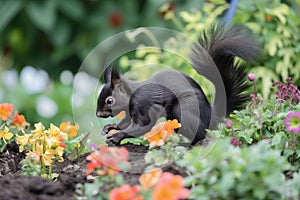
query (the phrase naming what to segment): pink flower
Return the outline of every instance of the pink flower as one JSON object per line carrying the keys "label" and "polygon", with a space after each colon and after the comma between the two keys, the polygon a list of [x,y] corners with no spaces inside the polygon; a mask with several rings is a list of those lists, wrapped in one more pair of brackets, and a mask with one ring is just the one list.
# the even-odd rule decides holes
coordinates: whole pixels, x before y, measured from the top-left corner
{"label": "pink flower", "polygon": [[286,129],[289,131],[294,131],[292,132],[296,133],[300,132],[300,112],[296,112],[290,111],[292,112],[289,112],[287,116],[284,120],[284,124],[286,125]]}
{"label": "pink flower", "polygon": [[231,120],[227,119],[226,121],[225,119],[225,124],[227,129],[231,129],[233,126],[233,122]]}
{"label": "pink flower", "polygon": [[256,79],[256,75],[253,73],[249,73],[248,76],[248,80],[251,81],[255,81]]}
{"label": "pink flower", "polygon": [[112,176],[119,173],[124,167],[124,169],[129,167],[131,165],[128,161],[128,157],[129,155],[127,149],[124,147],[119,148],[115,147],[108,147],[103,145],[99,145],[99,150],[96,150],[89,155],[88,155],[86,159],[90,162],[86,165],[87,170],[86,173],[88,175],[94,171],[99,175],[107,175]]}

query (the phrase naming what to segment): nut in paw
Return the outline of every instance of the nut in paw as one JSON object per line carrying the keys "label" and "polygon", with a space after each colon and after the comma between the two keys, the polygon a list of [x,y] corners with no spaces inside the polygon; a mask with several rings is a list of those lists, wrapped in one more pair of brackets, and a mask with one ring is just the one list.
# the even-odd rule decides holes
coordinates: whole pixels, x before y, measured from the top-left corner
{"label": "nut in paw", "polygon": [[119,130],[116,124],[108,124],[106,125],[105,125],[102,131],[102,134],[106,135],[110,133],[111,130]]}

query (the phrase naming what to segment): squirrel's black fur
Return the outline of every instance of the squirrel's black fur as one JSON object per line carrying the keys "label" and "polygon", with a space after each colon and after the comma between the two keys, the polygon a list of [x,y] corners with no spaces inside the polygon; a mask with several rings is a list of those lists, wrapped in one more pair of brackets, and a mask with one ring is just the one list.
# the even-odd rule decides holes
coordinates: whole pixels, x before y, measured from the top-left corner
{"label": "squirrel's black fur", "polygon": [[[184,74],[174,70],[166,70],[158,73],[151,78],[143,82],[135,82],[127,79],[119,74],[116,68],[108,68],[105,72],[105,85],[98,98],[97,111],[97,117],[104,117],[114,116],[121,111],[125,111],[125,117],[118,125],[108,125],[104,128],[104,132],[108,132],[112,128],[121,130],[117,133],[107,139],[114,143],[119,143],[124,137],[136,137],[142,135],[150,130],[160,117],[165,117],[168,119],[178,119],[182,126],[179,130],[179,132],[189,138],[193,145],[205,137],[205,129],[213,127],[222,120],[222,108],[227,115],[234,110],[241,108],[249,96],[243,93],[250,86],[246,81],[247,73],[246,75],[245,66],[240,65],[236,58],[236,56],[246,61],[251,61],[259,57],[259,52],[258,43],[251,36],[250,31],[242,26],[237,25],[227,29],[222,26],[213,26],[209,31],[205,31],[199,38],[192,48],[191,61],[193,67],[198,73],[203,75],[211,81],[216,86],[216,91],[214,103],[210,105],[200,86],[190,77]],[[218,101],[226,101],[227,104],[218,105]]]}

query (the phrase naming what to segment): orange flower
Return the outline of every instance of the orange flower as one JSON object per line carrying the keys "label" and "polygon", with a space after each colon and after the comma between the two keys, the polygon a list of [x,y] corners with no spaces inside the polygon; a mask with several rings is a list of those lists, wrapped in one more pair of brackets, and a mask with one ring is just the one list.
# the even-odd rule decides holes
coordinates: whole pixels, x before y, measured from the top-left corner
{"label": "orange flower", "polygon": [[150,172],[142,174],[139,179],[139,181],[143,187],[143,188],[147,189],[155,185],[159,180],[162,174],[162,169],[160,168],[155,168],[150,171]]}
{"label": "orange flower", "polygon": [[17,110],[14,115],[12,124],[10,125],[14,126],[18,126],[21,127],[26,124],[26,121],[24,115],[19,115]]}
{"label": "orange flower", "polygon": [[148,140],[150,148],[154,146],[160,146],[164,145],[165,141],[164,143],[166,137],[173,134],[174,133],[174,129],[181,127],[180,123],[175,119],[173,120],[169,120],[166,122],[159,122],[156,126],[152,127],[151,131],[145,134],[144,137],[145,140]]}
{"label": "orange flower", "polygon": [[8,120],[8,118],[12,113],[13,109],[14,111],[14,106],[11,104],[7,103],[3,103],[1,104],[0,105],[0,119],[4,121],[7,120]]}
{"label": "orange flower", "polygon": [[159,122],[156,126],[152,127],[151,131],[145,134],[144,137],[145,140],[148,140],[150,148],[151,147],[156,146],[160,146],[164,145],[164,141],[167,135],[167,132],[163,130],[164,124],[163,122]]}
{"label": "orange flower", "polygon": [[164,125],[164,130],[168,132],[167,133],[168,136],[173,134],[174,133],[174,129],[180,128],[181,126],[181,124],[177,121],[179,120],[175,119],[173,120],[168,120]]}
{"label": "orange flower", "polygon": [[100,145],[99,150],[97,150],[88,155],[86,159],[91,162],[89,162],[86,167],[87,169],[86,175],[87,173],[87,175],[96,170],[97,175],[109,175],[111,176],[119,173],[121,169],[119,168],[122,166],[126,167],[130,165],[128,161],[128,152],[126,148],[124,147],[119,148],[115,147],[109,147],[102,145]]}
{"label": "orange flower", "polygon": [[79,128],[79,126],[77,123],[75,126],[71,125],[70,121],[66,122],[64,122],[60,124],[60,130],[63,132],[68,133],[69,137],[75,137],[77,136],[77,132]]}
{"label": "orange flower", "polygon": [[143,197],[138,195],[139,189],[138,185],[136,185],[132,187],[131,186],[127,184],[123,184],[121,187],[113,189],[109,194],[109,200],[141,200],[145,199]]}
{"label": "orange flower", "polygon": [[158,183],[155,187],[153,192],[153,196],[152,198],[153,200],[157,200],[166,199],[171,200],[186,199],[189,195],[189,190],[183,187],[183,179],[181,176],[177,175],[173,175],[172,173],[166,172],[164,173],[163,173],[161,178]]}
{"label": "orange flower", "polygon": [[59,127],[62,132],[67,132],[67,129],[69,125],[70,127],[70,122],[69,121],[67,122],[63,122],[59,125],[61,126]]}

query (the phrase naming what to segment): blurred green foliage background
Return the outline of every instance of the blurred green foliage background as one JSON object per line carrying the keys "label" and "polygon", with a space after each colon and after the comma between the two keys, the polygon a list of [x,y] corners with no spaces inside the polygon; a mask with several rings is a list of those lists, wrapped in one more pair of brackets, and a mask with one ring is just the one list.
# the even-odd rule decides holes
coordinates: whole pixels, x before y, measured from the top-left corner
{"label": "blurred green foliage background", "polygon": [[[23,114],[30,123],[41,121],[46,124],[53,123],[58,124],[62,121],[73,120],[72,105],[80,105],[81,118],[86,120],[84,125],[91,126],[88,122],[91,116],[95,117],[95,113],[86,113],[85,106],[96,105],[96,99],[84,99],[90,95],[96,96],[97,92],[87,89],[98,83],[99,77],[82,72],[77,73],[83,61],[93,48],[108,37],[126,30],[141,27],[162,27],[176,30],[195,39],[198,33],[215,21],[222,22],[230,6],[229,1],[221,0],[175,0],[171,1],[163,0],[131,0],[127,1],[117,0],[71,0],[67,1],[55,0],[0,0],[0,102],[10,102]],[[262,44],[262,59],[257,63],[251,64],[248,69],[256,74],[259,79],[258,88],[265,97],[269,97],[271,82],[277,80],[283,80],[290,75],[299,86],[300,82],[300,0],[254,0],[252,1],[238,1],[237,7],[232,22],[244,24],[252,30]],[[133,69],[140,64],[150,62],[168,65],[194,76],[195,75],[188,63],[164,52],[155,52],[144,49],[120,58],[120,65],[125,69]],[[165,42],[162,47],[171,47],[182,54],[188,56],[189,45],[181,38],[176,38]],[[80,76],[82,81],[79,87],[73,87],[74,78]],[[107,53],[119,47],[115,44],[107,48]]]}

